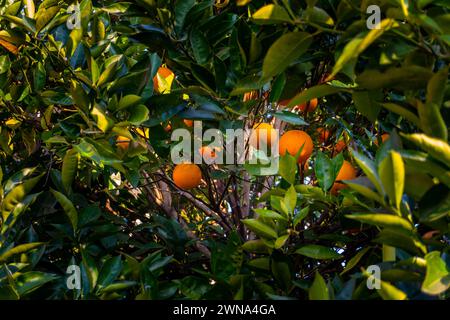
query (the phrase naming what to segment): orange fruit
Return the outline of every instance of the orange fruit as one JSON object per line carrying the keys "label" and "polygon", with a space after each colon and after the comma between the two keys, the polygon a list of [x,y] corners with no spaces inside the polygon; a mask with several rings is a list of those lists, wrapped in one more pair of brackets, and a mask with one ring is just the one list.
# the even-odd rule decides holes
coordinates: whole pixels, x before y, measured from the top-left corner
{"label": "orange fruit", "polygon": [[202,176],[200,168],[195,164],[186,163],[184,164],[180,164],[175,166],[173,173],[173,180],[176,185],[180,188],[186,190],[192,189],[198,187],[201,182]]}
{"label": "orange fruit", "polygon": [[254,90],[255,91],[251,91],[244,94],[243,101],[246,102],[252,100],[257,100],[259,96],[258,91]]}
{"label": "orange fruit", "polygon": [[[385,134],[382,134],[381,138],[383,144],[386,140],[388,140],[390,136],[388,133],[384,133]],[[378,138],[375,138],[374,144],[377,146],[378,146]]]}
{"label": "orange fruit", "polygon": [[154,91],[160,93],[160,80],[157,78],[159,77],[163,79],[167,79],[173,77],[174,77],[174,73],[169,69],[165,67],[159,67],[159,68],[156,75],[155,75],[153,79],[153,83]]}
{"label": "orange fruit", "polygon": [[310,136],[306,132],[299,130],[291,130],[284,133],[280,139],[279,144],[279,151],[281,155],[285,155],[287,151],[290,155],[296,156],[302,146],[304,146],[299,156],[298,161],[300,163],[304,163],[311,156],[313,149],[313,142]]}
{"label": "orange fruit", "polygon": [[267,145],[268,148],[270,148],[272,141],[272,133],[275,133],[275,130],[271,124],[267,123],[258,123],[253,126],[253,129],[250,140],[251,145],[255,148],[258,149],[260,148],[260,139],[262,140],[261,142]]}
{"label": "orange fruit", "polygon": [[220,151],[220,150],[216,148],[212,148],[208,146],[203,146],[199,149],[199,153],[206,159],[215,160],[217,157],[217,153],[215,153]]}
{"label": "orange fruit", "polygon": [[318,104],[318,100],[316,97],[308,102],[295,106],[293,110],[296,111],[300,110],[302,112],[312,112],[317,108]]}
{"label": "orange fruit", "polygon": [[[344,160],[341,168],[336,178],[336,181],[347,180],[351,180],[356,178],[356,174],[357,172],[350,162]],[[343,189],[347,187],[344,183],[335,182],[331,189],[331,193],[336,196],[339,191],[339,190]]]}
{"label": "orange fruit", "polygon": [[172,128],[171,123],[169,123],[164,127],[164,131],[169,132],[173,129]]}
{"label": "orange fruit", "polygon": [[184,124],[188,127],[193,127],[194,123],[194,122],[193,120],[185,119],[183,120]]}
{"label": "orange fruit", "polygon": [[347,146],[344,140],[339,140],[337,144],[335,146],[335,150],[338,154],[339,153],[344,150]]}
{"label": "orange fruit", "polygon": [[321,127],[317,129],[318,137],[319,142],[324,143],[329,139],[331,133],[330,132],[330,131],[322,127]]}
{"label": "orange fruit", "polygon": [[278,104],[286,107],[286,106],[290,103],[291,99],[284,99],[286,100],[279,101]]}
{"label": "orange fruit", "polygon": [[123,136],[118,136],[116,139],[116,146],[125,151],[128,150],[128,149],[130,145],[131,139],[127,137]]}

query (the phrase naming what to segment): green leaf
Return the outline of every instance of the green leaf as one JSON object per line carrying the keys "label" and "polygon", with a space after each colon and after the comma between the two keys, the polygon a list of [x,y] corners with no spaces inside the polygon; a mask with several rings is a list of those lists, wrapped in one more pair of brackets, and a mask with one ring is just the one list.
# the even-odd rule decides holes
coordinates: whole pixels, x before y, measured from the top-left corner
{"label": "green leaf", "polygon": [[327,84],[320,84],[322,85],[317,85],[307,89],[298,94],[291,99],[287,107],[291,108],[295,106],[309,101],[315,98],[320,98],[329,95],[335,94],[343,91],[347,91],[347,89],[339,87],[335,87]]}
{"label": "green leaf", "polygon": [[366,247],[361,250],[349,260],[346,264],[344,269],[340,274],[341,276],[349,271],[355,267],[366,253],[371,249],[370,247]]}
{"label": "green leaf", "polygon": [[6,15],[1,16],[11,22],[16,24],[24,28],[34,34],[36,31],[35,21],[32,19],[28,17],[24,16],[23,19],[16,16],[14,16],[6,14]]}
{"label": "green leaf", "polygon": [[83,37],[83,32],[81,28],[75,28],[70,32],[69,39],[67,42],[66,49],[66,54],[69,58],[73,56]]}
{"label": "green leaf", "polygon": [[433,76],[429,81],[427,86],[427,90],[426,99],[427,104],[434,104],[439,107],[442,105],[445,93],[446,86],[448,81],[448,76],[449,70],[448,65],[440,70],[435,74]]}
{"label": "green leaf", "polygon": [[297,215],[294,217],[293,224],[294,228],[302,221],[304,220],[309,213],[309,206],[307,206],[299,211]]}
{"label": "green leaf", "polygon": [[121,259],[121,256],[117,256],[111,258],[104,263],[99,274],[97,282],[97,287],[102,288],[106,287],[109,285],[119,276],[121,272],[123,267]]}
{"label": "green leaf", "polygon": [[293,22],[289,15],[283,7],[278,5],[270,4],[262,7],[252,15],[252,20],[257,24],[265,25],[266,24],[288,23],[292,23]]}
{"label": "green leaf", "polygon": [[418,127],[421,128],[421,124],[418,115],[411,111],[397,104],[391,103],[383,103],[382,106],[388,110],[401,116],[407,120],[411,122]]}
{"label": "green leaf", "polygon": [[10,70],[11,62],[8,55],[4,55],[0,56],[0,75]]}
{"label": "green leaf", "polygon": [[100,75],[96,85],[100,88],[101,87],[109,83],[114,77],[119,67],[122,60],[122,57],[123,56],[119,55],[114,57],[109,61],[109,63],[105,69]]}
{"label": "green leaf", "polygon": [[37,248],[45,244],[44,242],[35,242],[31,243],[28,243],[19,245],[5,252],[0,255],[0,263],[4,263],[8,261],[8,259],[15,255],[22,254]]}
{"label": "green leaf", "polygon": [[64,210],[70,221],[74,232],[77,230],[78,220],[78,214],[76,209],[71,201],[63,194],[57,191],[52,189],[51,191]]}
{"label": "green leaf", "polygon": [[377,70],[366,70],[357,77],[356,81],[360,87],[370,90],[374,90],[384,88],[390,88],[402,90],[415,89],[421,89],[426,85],[433,74],[428,68],[417,66],[403,66],[405,67],[387,69],[384,73]]}
{"label": "green leaf", "polygon": [[275,239],[278,238],[277,232],[271,227],[264,223],[258,220],[254,219],[245,219],[247,220],[243,220],[243,223],[252,231],[256,234],[263,237]]}
{"label": "green leaf", "polygon": [[52,6],[47,8],[43,7],[38,10],[36,17],[36,32],[39,33],[55,16],[60,10],[60,6]]}
{"label": "green leaf", "polygon": [[134,281],[123,281],[115,283],[114,283],[104,287],[99,290],[100,295],[101,294],[117,292],[128,289],[134,286],[138,285],[138,283]]}
{"label": "green leaf", "polygon": [[134,107],[138,105],[142,102],[142,98],[140,96],[132,94],[128,95],[127,95],[120,99],[117,108],[117,110],[122,110]]}
{"label": "green leaf", "polygon": [[414,230],[414,226],[407,220],[401,217],[391,214],[381,214],[383,213],[376,214],[370,213],[366,214],[362,213],[356,213],[349,215],[345,215],[347,218],[359,221],[363,223],[369,224],[377,226],[391,229],[407,234],[411,234]]}
{"label": "green leaf", "polygon": [[361,182],[362,181],[360,180],[364,178],[358,178],[350,181],[344,181],[344,183],[350,187],[352,189],[369,199],[376,201],[381,204],[383,204],[383,199],[371,188],[365,184]]}
{"label": "green leaf", "polygon": [[334,77],[340,71],[344,68],[346,64],[357,59],[362,52],[363,52],[385,32],[394,27],[398,27],[398,23],[393,19],[388,18],[380,22],[380,27],[372,30],[366,33],[362,33],[350,41],[345,47],[343,51],[336,62],[330,77]]}
{"label": "green leaf", "polygon": [[283,200],[283,201],[288,211],[288,213],[292,215],[294,212],[296,207],[297,201],[297,193],[294,186],[292,184],[287,191]]}
{"label": "green leaf", "polygon": [[66,152],[66,154],[64,157],[62,166],[61,175],[62,183],[67,193],[70,190],[78,168],[78,161],[79,155],[76,149],[71,149]]}
{"label": "green leaf", "polygon": [[248,265],[252,266],[252,267],[260,269],[269,271],[270,269],[270,259],[266,257],[263,257],[259,258],[253,259],[248,262]]}
{"label": "green leaf", "polygon": [[383,187],[387,194],[391,202],[395,207],[395,208],[399,209],[403,194],[404,188],[405,173],[404,164],[401,156],[398,152],[394,151],[390,151],[386,157],[381,161],[379,168],[379,175],[383,185]]}
{"label": "green leaf", "polygon": [[89,138],[85,138],[80,140],[79,144],[74,146],[81,156],[92,160],[98,164],[103,165],[111,165],[120,164],[122,161],[118,158],[116,154],[109,150],[98,150],[97,147],[102,147],[99,145],[93,145],[93,141],[88,139]]}
{"label": "green leaf", "polygon": [[316,158],[315,167],[315,172],[320,185],[324,191],[329,190],[333,184],[342,166],[343,162],[343,155],[341,154],[332,159],[328,158],[323,152],[319,151]]}
{"label": "green leaf", "polygon": [[3,221],[7,221],[8,217],[19,204],[24,200],[27,195],[35,186],[40,180],[44,176],[42,174],[34,178],[29,179],[18,185],[14,187],[11,191],[7,193],[3,200],[1,207],[1,210]]}
{"label": "green leaf", "polygon": [[309,299],[312,300],[330,300],[330,298],[328,288],[322,276],[321,276],[317,271],[313,282],[312,285],[309,290]]}
{"label": "green leaf", "polygon": [[379,92],[377,91],[354,91],[352,96],[356,107],[358,111],[370,121],[375,122],[381,109],[381,104],[377,100],[381,98]]}
{"label": "green leaf", "polygon": [[81,250],[82,262],[84,269],[85,269],[88,276],[90,289],[93,290],[96,286],[99,273],[96,263],[92,257],[90,256],[86,250],[82,248]]}
{"label": "green leaf", "polygon": [[149,110],[146,106],[141,104],[141,105],[136,106],[130,110],[130,115],[128,119],[128,121],[132,124],[136,126],[138,126],[149,119]]}
{"label": "green leaf", "polygon": [[417,172],[427,174],[433,176],[450,188],[450,171],[434,160],[427,154],[423,152],[407,150],[402,150],[401,154],[406,166],[409,171]]}
{"label": "green leaf", "polygon": [[296,125],[300,125],[305,126],[309,125],[303,118],[296,113],[290,111],[282,110],[275,113],[274,112],[274,117],[288,123]]}
{"label": "green leaf", "polygon": [[[286,74],[282,73],[273,81],[269,99],[270,102],[276,102],[280,100],[282,94],[287,81]],[[1,62],[0,65],[1,67]]]}
{"label": "green leaf", "polygon": [[17,291],[21,297],[32,292],[41,287],[45,284],[58,278],[58,276],[51,274],[46,273],[37,271],[31,271],[19,275],[15,280],[16,286]]}
{"label": "green leaf", "polygon": [[381,182],[376,169],[374,162],[362,154],[358,153],[355,149],[350,149],[351,152],[358,165],[363,171],[375,187],[380,195],[384,195],[384,191],[383,191]]}
{"label": "green leaf", "polygon": [[287,292],[292,285],[292,277],[291,262],[288,256],[280,253],[277,251],[273,251],[271,258],[271,263],[270,265],[272,273],[275,279],[283,290]]}
{"label": "green leaf", "polygon": [[114,120],[107,116],[104,110],[102,110],[101,106],[97,104],[95,104],[91,112],[92,117],[95,119],[97,127],[103,132],[105,132],[105,133],[110,131],[114,125]]}
{"label": "green leaf", "polygon": [[286,155],[280,157],[279,168],[279,175],[284,179],[291,184],[294,184],[297,172],[298,171],[297,162],[294,156],[293,156],[288,153],[284,154]]}
{"label": "green leaf", "polygon": [[425,256],[426,264],[426,276],[421,288],[422,292],[431,295],[438,295],[445,292],[450,286],[450,271],[444,260],[442,260],[438,251],[434,251],[429,253]]}
{"label": "green leaf", "polygon": [[288,234],[287,234],[280,237],[276,240],[274,245],[275,249],[279,249],[283,247],[288,240],[290,235]]}
{"label": "green leaf", "polygon": [[179,33],[183,30],[186,18],[189,12],[192,8],[196,2],[195,0],[177,0],[175,6],[175,30],[178,34]]}
{"label": "green leaf", "polygon": [[286,221],[287,219],[283,216],[275,211],[266,209],[254,209],[254,210],[260,217],[272,219],[276,219]]}
{"label": "green leaf", "polygon": [[194,57],[198,64],[202,65],[206,64],[209,60],[211,56],[211,50],[209,46],[208,41],[205,36],[202,32],[195,28],[191,31],[190,37],[190,41],[191,47],[193,51]]}
{"label": "green leaf", "polygon": [[342,255],[338,253],[334,250],[331,248],[319,245],[311,244],[303,246],[295,251],[295,253],[303,255],[309,257],[309,258],[325,260],[330,259],[338,259],[342,258]]}
{"label": "green leaf", "polygon": [[267,254],[268,252],[268,248],[262,240],[258,239],[256,240],[250,240],[246,242],[242,245],[242,247],[245,251],[253,253],[258,253]]}
{"label": "green leaf", "polygon": [[294,32],[285,34],[276,40],[269,49],[263,63],[262,78],[264,79],[268,79],[281,73],[294,61],[307,51],[312,42],[312,37],[310,34],[302,32]]}
{"label": "green leaf", "polygon": [[448,137],[448,130],[438,105],[432,102],[423,103],[418,100],[418,112],[422,130],[429,136],[447,141]]}
{"label": "green leaf", "polygon": [[380,288],[377,292],[383,299],[384,300],[405,300],[407,299],[407,295],[401,290],[397,288],[388,282],[380,280]]}
{"label": "green leaf", "polygon": [[414,254],[426,254],[427,250],[426,246],[414,235],[410,233],[405,232],[401,230],[387,228],[381,230],[378,235],[374,242],[379,243],[393,247],[400,248],[406,251],[410,252]]}
{"label": "green leaf", "polygon": [[430,137],[424,134],[415,133],[409,135],[401,134],[403,137],[412,142],[419,147],[430,154],[433,158],[443,163],[448,167],[450,167],[450,145],[445,141],[436,138]]}

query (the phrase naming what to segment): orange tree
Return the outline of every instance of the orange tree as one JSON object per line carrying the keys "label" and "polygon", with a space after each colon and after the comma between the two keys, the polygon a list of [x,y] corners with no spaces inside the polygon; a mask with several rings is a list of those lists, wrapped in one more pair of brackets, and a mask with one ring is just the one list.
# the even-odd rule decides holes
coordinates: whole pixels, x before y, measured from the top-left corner
{"label": "orange tree", "polygon": [[[0,0],[0,214],[0,298],[111,299],[164,299],[185,297],[192,299],[378,299],[448,298],[449,276],[450,148],[448,141],[450,94],[448,83],[450,17],[448,1],[343,1],[249,0],[227,1],[165,0],[114,1]],[[203,128],[231,129],[256,128],[258,134],[278,129],[282,135],[278,173],[265,176],[262,164],[211,164],[174,166],[170,157],[172,131],[181,127],[193,131],[193,120],[203,121]],[[380,22],[374,29],[367,28],[367,7],[373,4],[379,7]],[[216,150],[204,148],[194,151],[216,157]],[[368,284],[381,284],[375,291]]]}

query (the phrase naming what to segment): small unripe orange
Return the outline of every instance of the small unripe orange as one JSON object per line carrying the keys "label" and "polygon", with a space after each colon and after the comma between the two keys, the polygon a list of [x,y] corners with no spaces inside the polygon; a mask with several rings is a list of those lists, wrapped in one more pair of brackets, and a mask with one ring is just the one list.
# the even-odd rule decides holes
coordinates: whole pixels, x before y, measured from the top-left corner
{"label": "small unripe orange", "polygon": [[279,144],[279,152],[281,155],[285,155],[287,151],[291,155],[295,156],[303,146],[303,148],[299,156],[298,161],[300,163],[304,163],[311,156],[313,149],[313,142],[310,136],[306,132],[299,130],[292,130],[284,133],[280,139]]}
{"label": "small unripe orange", "polygon": [[201,182],[202,176],[200,168],[195,164],[186,163],[184,164],[180,164],[175,167],[173,173],[173,181],[180,189],[187,190],[195,188],[199,186]]}

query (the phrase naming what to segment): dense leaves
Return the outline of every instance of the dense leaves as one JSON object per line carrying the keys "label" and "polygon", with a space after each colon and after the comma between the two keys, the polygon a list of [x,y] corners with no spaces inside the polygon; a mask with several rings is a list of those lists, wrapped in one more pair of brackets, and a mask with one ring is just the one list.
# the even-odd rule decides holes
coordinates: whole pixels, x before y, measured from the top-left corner
{"label": "dense leaves", "polygon": [[[106,1],[0,0],[0,299],[308,299],[448,299],[449,292],[450,147],[448,141],[450,87],[448,83],[450,56],[449,5],[444,1],[377,1],[383,14],[377,29],[367,29],[366,1],[215,1],[211,0]],[[267,171],[268,153],[252,150],[259,163],[201,163],[203,181],[197,188],[182,191],[172,180],[171,148],[178,144],[170,138],[175,129],[199,130],[187,120],[202,120],[203,129],[215,128],[219,130],[252,128],[259,123],[269,123],[282,134],[291,129],[307,131],[314,143],[312,155],[304,164],[297,161],[300,152],[279,157],[278,170]],[[378,290],[367,285],[373,280],[370,267],[379,267],[381,277]],[[355,168],[356,179],[343,178],[344,159]]]}

